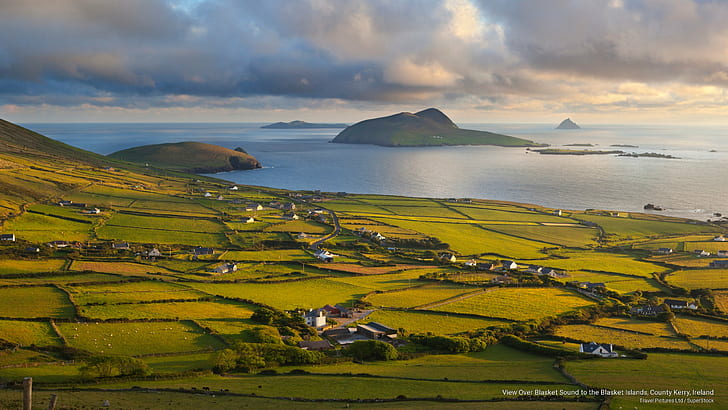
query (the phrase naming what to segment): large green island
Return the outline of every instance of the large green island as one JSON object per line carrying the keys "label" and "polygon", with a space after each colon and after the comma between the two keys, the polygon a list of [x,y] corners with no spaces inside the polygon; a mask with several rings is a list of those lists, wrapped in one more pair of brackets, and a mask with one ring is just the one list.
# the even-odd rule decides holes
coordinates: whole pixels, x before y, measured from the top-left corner
{"label": "large green island", "polygon": [[546,146],[525,139],[484,131],[461,129],[442,112],[434,107],[413,114],[406,112],[395,114],[390,116],[365,120],[350,126],[339,133],[332,141],[333,143],[371,144],[390,147],[444,146],[457,145],[491,145],[509,147],[535,147]]}
{"label": "large green island", "polygon": [[671,398],[703,408],[725,408],[728,401],[728,276],[726,224],[615,210],[574,211],[501,201],[466,198],[428,198],[301,191],[237,185],[221,179],[175,172],[110,158],[65,145],[8,122],[0,123],[0,408],[21,408],[23,378],[33,378],[33,408],[48,408],[53,394],[59,408],[204,409],[411,408],[598,409],[617,408],[663,409]]}

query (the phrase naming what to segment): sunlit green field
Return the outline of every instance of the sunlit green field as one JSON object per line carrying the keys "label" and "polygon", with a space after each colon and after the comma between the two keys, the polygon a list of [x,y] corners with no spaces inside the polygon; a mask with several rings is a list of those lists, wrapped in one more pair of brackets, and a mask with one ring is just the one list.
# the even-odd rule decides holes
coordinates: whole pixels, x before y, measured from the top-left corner
{"label": "sunlit green field", "polygon": [[143,275],[150,273],[172,274],[175,273],[159,266],[127,262],[118,262],[88,261],[76,260],[70,265],[70,270],[75,271],[89,271],[125,275]]}
{"label": "sunlit green field", "polygon": [[602,273],[598,273],[586,271],[568,271],[568,277],[558,279],[563,282],[575,281],[585,282],[604,283],[609,290],[613,290],[619,293],[630,293],[637,290],[646,291],[662,291],[663,289],[655,279],[641,278],[637,278],[616,274]]}
{"label": "sunlit green field", "polygon": [[223,343],[215,337],[204,333],[200,328],[188,322],[155,322],[133,323],[61,323],[57,325],[68,342],[70,346],[97,353],[132,356],[156,353],[189,352],[193,351],[220,348],[224,347]]}
{"label": "sunlit green field", "polygon": [[438,335],[444,335],[455,334],[488,327],[506,324],[511,322],[502,320],[483,318],[464,317],[452,314],[431,312],[416,310],[399,311],[389,310],[376,310],[366,317],[364,322],[373,321],[384,324],[395,329],[403,329],[407,332],[425,334],[429,332]]}
{"label": "sunlit green field", "polygon": [[84,306],[80,309],[82,314],[93,319],[99,319],[103,320],[124,318],[129,319],[199,319],[222,318],[237,318],[248,319],[252,314],[254,308],[249,305],[225,300],[217,300],[209,302],[181,302],[138,304]]}
{"label": "sunlit green field", "polygon": [[0,320],[0,338],[23,346],[28,346],[34,344],[39,346],[60,344],[60,340],[53,330],[51,326],[48,322],[42,321],[35,322],[29,321]]}
{"label": "sunlit green field", "polygon": [[17,237],[35,243],[43,243],[55,240],[80,241],[85,241],[91,238],[90,233],[93,226],[89,223],[77,222],[50,216],[32,213],[26,213],[19,217],[5,222],[4,227],[5,232],[15,232]]}
{"label": "sunlit green field", "polygon": [[631,349],[657,347],[672,349],[692,350],[694,348],[686,341],[676,337],[672,338],[649,335],[639,334],[622,330],[608,329],[591,325],[565,325],[558,328],[554,333],[558,336],[566,337],[586,342],[609,343]]}
{"label": "sunlit green field", "polygon": [[77,304],[82,305],[105,303],[105,304],[124,303],[133,303],[166,300],[195,299],[210,296],[203,293],[187,287],[175,284],[164,282],[158,282],[147,281],[143,282],[137,282],[118,284],[99,285],[67,286],[67,289],[72,292],[74,300]]}
{"label": "sunlit green field", "polygon": [[652,279],[652,272],[662,272],[667,270],[666,268],[653,264],[635,260],[627,256],[611,253],[592,251],[568,251],[564,252],[558,252],[558,255],[567,259],[552,259],[545,261],[534,261],[534,263],[557,269],[563,269],[568,271],[575,270],[592,270],[600,272],[612,272],[644,277]]}
{"label": "sunlit green field", "polygon": [[56,288],[47,286],[36,286],[34,287],[0,288],[0,316],[12,318],[62,318],[71,317],[74,313],[73,308],[66,294]]}
{"label": "sunlit green field", "polygon": [[384,293],[376,293],[368,296],[365,300],[375,306],[379,306],[403,308],[414,308],[423,305],[430,304],[470,293],[477,292],[477,288],[451,284],[432,284],[409,289],[402,290]]}
{"label": "sunlit green field", "polygon": [[678,315],[674,321],[676,327],[680,333],[686,334],[692,337],[706,336],[717,337],[723,337],[728,338],[728,322],[712,320],[698,317],[693,317]]}
{"label": "sunlit green field", "polygon": [[668,283],[683,287],[690,289],[706,288],[721,289],[728,288],[728,269],[692,269],[690,270],[682,270],[671,273],[666,278]]}
{"label": "sunlit green field", "polygon": [[563,289],[551,288],[497,288],[488,292],[440,306],[435,310],[451,312],[480,315],[488,317],[499,318],[510,320],[520,320],[539,319],[556,315],[595,304],[594,302],[574,292]]}
{"label": "sunlit green field", "polygon": [[369,292],[370,289],[327,279],[314,279],[308,280],[278,283],[213,284],[209,283],[194,283],[189,286],[207,293],[228,297],[232,297],[245,299],[282,309],[291,309],[300,308],[309,309],[318,308],[328,304],[332,305],[339,303],[346,305]]}
{"label": "sunlit green field", "polygon": [[7,274],[37,273],[40,272],[51,272],[60,270],[66,261],[62,259],[51,259],[29,260],[0,259],[0,275]]}
{"label": "sunlit green field", "polygon": [[594,325],[609,327],[648,333],[657,336],[663,336],[672,337],[676,336],[675,332],[668,322],[659,322],[640,319],[634,319],[618,317],[612,317],[610,318],[601,318],[594,322]]}

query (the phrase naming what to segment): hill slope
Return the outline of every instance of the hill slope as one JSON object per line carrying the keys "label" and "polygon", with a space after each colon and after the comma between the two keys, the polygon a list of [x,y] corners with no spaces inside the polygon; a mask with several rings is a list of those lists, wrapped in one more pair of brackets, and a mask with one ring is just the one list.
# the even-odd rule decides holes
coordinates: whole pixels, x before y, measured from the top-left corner
{"label": "hill slope", "polygon": [[347,124],[339,123],[309,123],[304,121],[296,120],[289,122],[278,122],[262,126],[261,128],[270,129],[304,129],[327,128],[343,128],[347,127]]}
{"label": "hill slope", "polygon": [[109,157],[131,162],[146,164],[179,171],[197,173],[210,173],[261,168],[260,162],[250,155],[243,152],[209,144],[197,142],[181,142],[179,143],[172,143],[149,145],[131,148],[110,154]]}
{"label": "hill slope", "polygon": [[439,110],[434,108],[430,108],[413,114],[405,112],[386,117],[365,120],[348,127],[336,136],[332,142],[339,143],[366,144],[372,144],[384,146],[423,146],[468,145],[525,146],[543,146],[532,141],[505,135],[484,131],[461,129]]}

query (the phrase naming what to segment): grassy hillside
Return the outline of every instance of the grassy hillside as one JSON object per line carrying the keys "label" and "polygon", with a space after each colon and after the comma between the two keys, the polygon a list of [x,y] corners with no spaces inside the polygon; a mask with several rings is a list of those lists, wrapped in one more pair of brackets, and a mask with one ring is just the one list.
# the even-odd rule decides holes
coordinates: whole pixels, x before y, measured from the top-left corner
{"label": "grassy hillside", "polygon": [[365,120],[348,127],[336,136],[332,142],[340,143],[369,144],[385,146],[424,146],[469,145],[524,146],[542,146],[532,141],[495,133],[483,131],[460,129],[442,112],[434,108],[430,108],[413,114],[405,112],[386,117]]}
{"label": "grassy hillside", "polygon": [[197,142],[182,142],[178,143],[171,143],[140,146],[116,152],[108,155],[113,158],[186,172],[201,173],[211,173],[238,170],[261,168],[260,162],[249,154],[243,152],[209,144]]}

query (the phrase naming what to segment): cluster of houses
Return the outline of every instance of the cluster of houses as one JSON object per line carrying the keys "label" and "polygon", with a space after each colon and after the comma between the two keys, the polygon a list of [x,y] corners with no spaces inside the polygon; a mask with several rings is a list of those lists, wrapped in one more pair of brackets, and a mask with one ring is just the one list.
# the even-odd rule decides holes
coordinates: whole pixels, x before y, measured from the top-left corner
{"label": "cluster of houses", "polygon": [[[662,305],[639,305],[630,309],[630,314],[642,316],[654,317],[666,312],[665,311]],[[667,306],[672,310],[698,310],[698,305],[691,301],[672,299],[663,299],[663,304]]]}
{"label": "cluster of houses", "polygon": [[375,231],[370,230],[364,227],[360,227],[359,229],[355,231],[356,234],[361,237],[365,237],[377,242],[381,242],[387,239],[387,238],[380,233]]}
{"label": "cluster of houses", "polygon": [[310,310],[303,315],[305,322],[308,326],[313,327],[320,330],[327,326],[327,318],[354,318],[354,310],[347,308],[339,304],[332,306],[327,304],[327,305],[321,308]]}
{"label": "cluster of houses", "polygon": [[[326,320],[335,318],[356,319],[361,316],[361,312],[336,304],[335,306],[327,305],[321,308],[310,310],[302,315],[307,325],[314,328],[319,331],[323,331],[322,335],[337,342],[339,344],[349,344],[359,340],[371,340],[369,339],[381,340],[390,343],[396,343],[398,331],[380,323],[374,322],[369,322],[365,324],[357,324],[356,328],[338,327],[327,328],[328,324]],[[320,350],[332,347],[330,344],[321,342],[313,343],[309,343],[299,343],[299,347],[314,350]]]}

